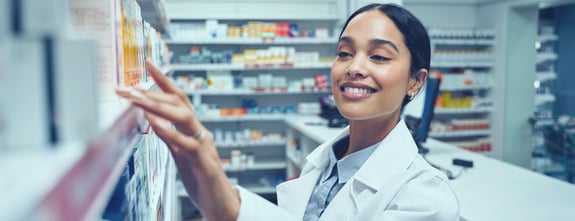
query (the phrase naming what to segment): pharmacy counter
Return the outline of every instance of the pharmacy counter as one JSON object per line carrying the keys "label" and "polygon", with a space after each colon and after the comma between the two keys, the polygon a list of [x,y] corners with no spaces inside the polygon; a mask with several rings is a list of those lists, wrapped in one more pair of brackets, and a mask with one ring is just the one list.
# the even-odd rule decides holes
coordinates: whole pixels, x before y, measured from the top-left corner
{"label": "pharmacy counter", "polygon": [[[424,146],[431,149],[427,157],[432,163],[450,170],[457,175],[462,168],[451,165],[452,160],[456,158],[474,161],[474,167],[464,170],[459,177],[450,182],[457,195],[460,202],[462,220],[488,220],[492,221],[503,220],[531,220],[535,221],[546,220],[575,220],[575,185],[571,184],[495,159],[461,149],[451,145],[432,139],[428,139]],[[307,117],[287,118],[286,122],[291,129],[299,131],[303,135],[320,143],[325,141],[339,132],[342,128],[327,128],[325,121],[318,117]]]}

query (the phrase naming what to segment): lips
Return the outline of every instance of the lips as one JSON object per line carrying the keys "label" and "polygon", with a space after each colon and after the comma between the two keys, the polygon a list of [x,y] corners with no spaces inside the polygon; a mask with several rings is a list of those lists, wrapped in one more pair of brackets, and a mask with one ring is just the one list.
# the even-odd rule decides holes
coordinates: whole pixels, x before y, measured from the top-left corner
{"label": "lips", "polygon": [[372,94],[378,91],[376,89],[363,84],[348,82],[347,82],[340,85],[340,91],[346,94],[361,95],[365,95]]}

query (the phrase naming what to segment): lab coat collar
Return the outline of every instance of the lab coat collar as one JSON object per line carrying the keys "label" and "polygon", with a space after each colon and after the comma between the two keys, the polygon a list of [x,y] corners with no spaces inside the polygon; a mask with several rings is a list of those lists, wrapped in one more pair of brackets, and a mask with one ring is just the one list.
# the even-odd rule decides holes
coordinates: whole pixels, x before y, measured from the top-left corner
{"label": "lab coat collar", "polygon": [[[359,209],[364,206],[360,203],[365,203],[380,190],[385,189],[387,183],[392,182],[400,174],[404,173],[417,155],[417,148],[415,142],[411,139],[411,135],[402,119],[381,143],[378,146],[357,172],[344,186],[331,202],[322,216],[320,220],[328,220],[339,219],[356,214]],[[318,147],[308,155],[306,164],[299,178],[282,183],[277,187],[278,193],[278,203],[281,207],[302,219],[313,189],[323,170],[329,163],[328,151],[332,151],[332,144],[344,137],[349,135],[349,127],[346,128],[336,136]]]}
{"label": "lab coat collar", "polygon": [[[398,172],[405,170],[411,164],[418,153],[417,146],[411,137],[412,137],[403,119],[402,118],[387,136],[381,141],[376,149],[352,178],[357,180],[366,185],[374,190],[380,189],[383,184]],[[307,156],[307,163],[314,168],[324,169],[329,163],[329,152],[333,144],[344,137],[349,135],[349,125],[334,138],[318,147]],[[385,173],[380,172],[385,168]]]}
{"label": "lab coat collar", "polygon": [[348,128],[345,128],[336,136],[327,142],[324,143],[319,146],[306,157],[307,162],[302,171],[300,176],[296,179],[285,182],[277,186],[278,201],[278,205],[285,210],[295,215],[300,219],[303,219],[303,215],[308,204],[309,199],[320,176],[325,167],[329,165],[329,151],[332,151],[332,146],[335,142],[348,135]]}
{"label": "lab coat collar", "polygon": [[[348,220],[362,208],[373,202],[373,197],[380,191],[388,190],[390,192],[381,192],[392,194],[396,191],[395,182],[404,175],[406,170],[417,156],[417,149],[415,143],[411,138],[411,135],[402,119],[396,126],[380,143],[378,147],[364,163],[354,176],[350,179],[335,197],[324,212],[320,220]],[[379,201],[378,204],[386,204],[390,202]],[[391,200],[391,196],[381,199]]]}
{"label": "lab coat collar", "polygon": [[404,121],[402,119],[389,134],[382,140],[377,148],[356,173],[353,178],[371,188],[374,190],[378,190],[394,176],[398,173],[403,173],[411,164],[418,154],[417,146],[414,141]]}

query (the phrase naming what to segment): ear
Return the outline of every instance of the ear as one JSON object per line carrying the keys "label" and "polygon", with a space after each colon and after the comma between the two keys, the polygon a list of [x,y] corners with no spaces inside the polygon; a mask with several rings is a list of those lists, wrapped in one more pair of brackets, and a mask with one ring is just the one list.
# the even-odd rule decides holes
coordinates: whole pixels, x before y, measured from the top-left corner
{"label": "ear", "polygon": [[410,77],[410,86],[407,92],[408,94],[406,95],[411,96],[417,94],[418,94],[425,83],[427,79],[429,73],[427,72],[429,71],[423,68],[421,69],[420,69],[414,77]]}

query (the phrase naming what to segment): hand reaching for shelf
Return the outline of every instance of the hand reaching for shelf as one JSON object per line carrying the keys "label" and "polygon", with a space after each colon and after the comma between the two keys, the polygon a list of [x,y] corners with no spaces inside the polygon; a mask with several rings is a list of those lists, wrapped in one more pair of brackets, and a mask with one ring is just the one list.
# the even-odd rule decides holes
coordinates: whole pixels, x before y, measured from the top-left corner
{"label": "hand reaching for shelf", "polygon": [[187,94],[181,90],[151,62],[147,59],[146,64],[147,71],[161,90],[144,90],[132,87],[115,89],[118,95],[129,100],[135,105],[145,110],[145,115],[154,131],[167,145],[174,159],[182,180],[191,199],[208,220],[235,220],[239,213],[240,201],[237,191],[231,185],[220,163],[220,159],[213,141],[213,136],[201,123],[196,116]]}

